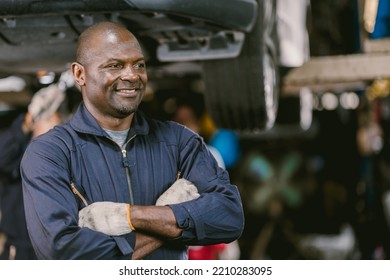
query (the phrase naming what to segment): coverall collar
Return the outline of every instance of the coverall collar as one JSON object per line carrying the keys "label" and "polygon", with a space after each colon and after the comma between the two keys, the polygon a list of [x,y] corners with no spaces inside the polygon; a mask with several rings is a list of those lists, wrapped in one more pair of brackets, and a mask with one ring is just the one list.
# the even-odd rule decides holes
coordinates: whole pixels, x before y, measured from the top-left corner
{"label": "coverall collar", "polygon": [[[75,131],[83,133],[90,134],[98,136],[107,136],[107,134],[99,125],[96,120],[92,115],[87,109],[82,102],[73,117],[69,122],[71,126]],[[135,111],[133,121],[131,126],[129,135],[145,135],[149,133],[149,126],[144,116],[140,111]]]}

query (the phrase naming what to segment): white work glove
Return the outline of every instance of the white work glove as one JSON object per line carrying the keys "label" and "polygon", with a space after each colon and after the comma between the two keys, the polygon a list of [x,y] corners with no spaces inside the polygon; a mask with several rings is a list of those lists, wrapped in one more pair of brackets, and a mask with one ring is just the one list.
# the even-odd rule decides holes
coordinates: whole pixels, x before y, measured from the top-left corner
{"label": "white work glove", "polygon": [[196,199],[200,196],[198,192],[197,187],[194,185],[189,181],[185,179],[179,179],[170,187],[158,198],[156,202],[156,206],[160,206],[179,203],[184,202],[191,200]]}
{"label": "white work glove", "polygon": [[34,122],[39,118],[49,116],[56,112],[61,104],[65,98],[65,92],[59,88],[55,83],[45,88],[40,89],[39,91],[35,93],[28,107],[28,112],[32,115]]}
{"label": "white work glove", "polygon": [[79,223],[78,223],[80,227],[87,227],[93,230],[101,232],[111,236],[121,235],[129,233],[132,231],[130,225],[130,205],[125,203],[121,203],[111,202],[103,201],[105,202],[96,202],[86,207],[79,211]]}

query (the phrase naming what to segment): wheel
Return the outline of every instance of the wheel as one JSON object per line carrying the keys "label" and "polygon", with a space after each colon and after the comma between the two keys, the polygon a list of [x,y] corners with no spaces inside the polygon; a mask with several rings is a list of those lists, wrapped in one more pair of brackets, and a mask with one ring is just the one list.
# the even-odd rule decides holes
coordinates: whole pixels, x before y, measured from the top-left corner
{"label": "wheel", "polygon": [[267,129],[273,127],[276,117],[279,92],[278,49],[278,44],[276,24],[276,0],[259,1],[258,8],[258,20],[253,29],[246,37],[241,53],[237,58],[229,59],[210,60],[203,63],[203,69],[206,92],[205,97],[206,107],[217,127],[231,129],[237,131],[253,131]]}

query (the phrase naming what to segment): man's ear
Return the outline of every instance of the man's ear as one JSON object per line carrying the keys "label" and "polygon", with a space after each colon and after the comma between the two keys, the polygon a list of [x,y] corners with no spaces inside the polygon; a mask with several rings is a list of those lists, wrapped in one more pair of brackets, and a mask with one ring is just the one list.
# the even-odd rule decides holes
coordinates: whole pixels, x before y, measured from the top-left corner
{"label": "man's ear", "polygon": [[75,80],[80,87],[84,85],[85,85],[85,71],[83,65],[79,64],[81,63],[73,62],[71,65],[71,69],[73,73]]}

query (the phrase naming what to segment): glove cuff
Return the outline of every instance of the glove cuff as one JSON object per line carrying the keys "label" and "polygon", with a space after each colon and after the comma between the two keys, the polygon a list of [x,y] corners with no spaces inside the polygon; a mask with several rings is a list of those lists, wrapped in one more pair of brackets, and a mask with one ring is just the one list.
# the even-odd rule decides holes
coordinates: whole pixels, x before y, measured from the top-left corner
{"label": "glove cuff", "polygon": [[131,230],[131,231],[135,231],[136,230],[133,225],[131,219],[131,206],[129,203],[128,205],[126,213],[127,211],[127,218],[129,226]]}

